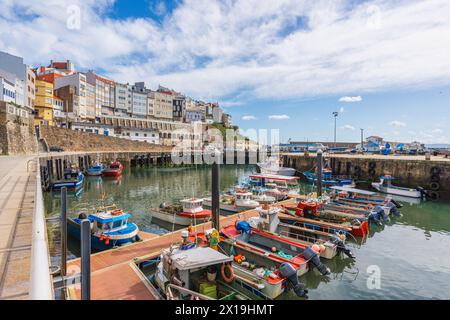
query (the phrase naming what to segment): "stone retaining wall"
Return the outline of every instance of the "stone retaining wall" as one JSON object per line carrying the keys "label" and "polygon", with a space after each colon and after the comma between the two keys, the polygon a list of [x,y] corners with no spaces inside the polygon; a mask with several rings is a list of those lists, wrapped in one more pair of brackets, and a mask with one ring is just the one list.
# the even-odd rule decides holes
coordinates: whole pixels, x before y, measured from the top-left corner
{"label": "stone retaining wall", "polygon": [[[443,160],[432,160],[428,161],[421,159],[413,160],[400,158],[396,159],[388,158],[390,159],[371,158],[352,156],[347,157],[339,156],[340,157],[326,156],[325,158],[327,163],[333,170],[336,175],[350,175],[356,180],[368,185],[374,181],[378,181],[381,175],[389,174],[397,178],[395,184],[401,186],[413,188],[420,186],[428,190],[432,190],[437,192],[441,198],[450,199],[450,161]],[[283,155],[283,162],[285,166],[292,167],[301,172],[313,169],[316,163],[316,157],[314,154],[309,156],[299,155]]]}
{"label": "stone retaining wall", "polygon": [[78,131],[48,126],[41,126],[41,137],[45,139],[49,147],[61,147],[68,152],[113,151],[129,151],[152,152],[170,152],[170,147],[156,146],[145,142],[129,140],[115,137],[111,137]]}

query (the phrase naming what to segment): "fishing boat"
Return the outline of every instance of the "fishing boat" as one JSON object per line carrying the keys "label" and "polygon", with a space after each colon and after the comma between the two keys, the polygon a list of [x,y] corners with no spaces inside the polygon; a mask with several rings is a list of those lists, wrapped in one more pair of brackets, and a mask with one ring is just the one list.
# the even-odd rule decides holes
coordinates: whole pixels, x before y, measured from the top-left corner
{"label": "fishing boat", "polygon": [[[322,181],[322,185],[327,187],[334,186],[355,186],[354,180],[349,177],[343,176],[337,176],[333,175],[331,170],[329,169],[323,169]],[[317,174],[313,172],[307,171],[302,173],[310,184],[317,184],[318,182]]]}
{"label": "fishing boat", "polygon": [[116,161],[108,165],[103,171],[103,176],[112,177],[116,177],[121,175],[123,171],[123,166],[120,162]]}
{"label": "fishing boat", "polygon": [[331,259],[335,257],[337,253],[337,245],[329,241],[330,237],[334,234],[327,233],[312,229],[295,226],[290,224],[282,223],[277,215],[284,209],[276,207],[264,206],[256,209],[259,214],[259,217],[253,217],[248,220],[249,224],[254,228],[259,230],[263,230],[269,233],[278,235],[284,238],[294,239],[298,243],[303,245],[306,247],[316,244],[324,244],[325,249],[320,256],[326,259]]}
{"label": "fishing boat", "polygon": [[[309,270],[307,261],[301,256],[306,247],[294,241],[272,234],[252,228],[246,221],[237,221],[235,225],[231,225],[222,229],[221,233],[224,237],[235,240],[236,244],[242,247],[266,256],[271,260],[279,262],[286,262],[292,265],[299,277]],[[246,230],[241,232],[242,229]]]}
{"label": "fishing boat", "polygon": [[201,223],[207,222],[211,217],[211,211],[203,208],[203,199],[192,198],[190,199],[181,200],[179,205],[167,205],[162,203],[159,208],[150,209],[150,211],[152,218],[168,222],[172,224],[184,226],[195,225]]}
{"label": "fishing boat", "polygon": [[201,247],[190,244],[173,245],[172,247],[162,250],[161,256],[154,275],[150,278],[150,282],[161,296],[168,300],[249,300],[252,298],[228,285],[234,280],[234,276],[231,266],[233,258],[217,251],[209,247]]}
{"label": "fishing boat", "polygon": [[419,189],[404,188],[392,185],[392,181],[396,179],[390,175],[380,176],[380,182],[372,182],[372,187],[379,191],[383,193],[406,197],[415,198],[423,198],[423,191]]}
{"label": "fishing boat", "polygon": [[[220,197],[220,210],[230,212],[240,212],[253,209],[259,206],[260,203],[252,199],[252,193],[243,191],[239,191],[229,195],[225,194]],[[204,206],[208,207],[212,207],[212,198],[204,198],[203,201]]]}
{"label": "fishing boat", "polygon": [[84,180],[84,176],[80,170],[74,169],[66,169],[63,174],[63,178],[60,180],[52,181],[50,184],[51,190],[55,191],[59,190],[64,187],[70,190],[76,190],[80,189],[83,185]]}
{"label": "fishing boat", "polygon": [[91,176],[100,176],[102,175],[105,168],[106,167],[102,164],[97,162],[96,161],[93,165],[85,170],[86,175]]}
{"label": "fishing boat", "polygon": [[[232,267],[234,272],[235,278],[234,284],[243,287],[257,295],[263,298],[272,300],[277,298],[286,291],[288,287],[287,282],[299,297],[304,297],[305,293],[298,281],[296,270],[288,263],[272,259],[261,252],[255,251],[243,245],[238,243],[232,239],[223,239],[219,244],[220,250],[226,254],[233,257]],[[291,278],[289,272],[285,272],[284,268],[292,270],[295,277]]]}
{"label": "fishing boat", "polygon": [[85,219],[89,219],[91,226],[91,247],[97,250],[104,250],[109,249],[138,241],[141,239],[138,234],[139,230],[137,225],[128,221],[132,215],[119,209],[110,209],[106,210],[100,210],[87,216],[83,213],[78,216],[78,218],[71,218],[67,220],[68,228],[68,233],[79,240],[81,237],[81,221]]}
{"label": "fishing boat", "polygon": [[264,174],[282,175],[285,176],[294,176],[296,172],[296,169],[292,168],[284,167],[281,165],[279,160],[277,160],[269,159],[268,161],[261,163],[256,163],[259,168],[261,173]]}
{"label": "fishing boat", "polygon": [[284,200],[292,196],[299,195],[299,186],[298,182],[300,178],[298,177],[267,174],[255,174],[249,176],[249,188],[263,188],[264,193],[268,196],[273,197],[278,201]]}
{"label": "fishing boat", "polygon": [[[341,226],[341,229],[347,229],[354,237],[366,237],[369,232],[369,222],[364,212],[358,214],[351,212],[347,212],[331,210],[323,210],[321,201],[317,199],[307,199],[298,203],[297,206],[282,205],[292,216],[297,217],[305,218],[311,221],[321,221]],[[338,228],[332,229],[328,228],[328,232],[335,233],[340,229]],[[321,227],[319,230],[323,230]]]}

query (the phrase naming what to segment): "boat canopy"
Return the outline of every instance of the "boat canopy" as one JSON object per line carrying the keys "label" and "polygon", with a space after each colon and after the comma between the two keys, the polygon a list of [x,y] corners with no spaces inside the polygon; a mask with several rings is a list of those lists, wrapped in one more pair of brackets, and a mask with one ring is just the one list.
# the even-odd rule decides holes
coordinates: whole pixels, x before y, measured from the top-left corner
{"label": "boat canopy", "polygon": [[211,248],[207,247],[197,247],[192,249],[186,250],[177,250],[175,253],[171,255],[171,259],[175,267],[181,271],[213,265],[230,262],[234,259],[217,251]]}
{"label": "boat canopy", "polygon": [[271,175],[273,174],[257,174],[255,175],[250,175],[250,178],[255,179],[259,179],[259,180],[263,179],[277,181],[282,181],[295,182],[301,178],[294,176],[293,176]]}
{"label": "boat canopy", "polygon": [[336,186],[334,186],[330,188],[336,190],[341,191],[350,192],[369,196],[377,194],[374,192],[354,188],[337,186]]}
{"label": "boat canopy", "polygon": [[126,213],[126,214],[119,215],[117,216],[113,216],[109,214],[91,215],[89,215],[89,220],[98,221],[98,222],[107,223],[123,220],[127,219],[131,217],[131,214]]}

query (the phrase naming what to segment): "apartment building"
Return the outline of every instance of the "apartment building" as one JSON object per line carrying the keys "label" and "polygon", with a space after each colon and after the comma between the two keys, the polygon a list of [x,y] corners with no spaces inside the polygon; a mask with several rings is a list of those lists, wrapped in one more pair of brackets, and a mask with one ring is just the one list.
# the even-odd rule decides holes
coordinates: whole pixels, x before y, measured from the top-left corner
{"label": "apartment building", "polygon": [[35,109],[36,111],[34,121],[34,125],[45,125],[54,126],[54,119],[53,108],[54,104],[53,100],[54,94],[54,87],[52,83],[41,80],[36,80],[36,90]]}
{"label": "apartment building", "polygon": [[128,84],[126,84],[116,83],[115,90],[115,115],[118,116],[126,116],[132,114],[132,86]]}
{"label": "apartment building", "polygon": [[[72,86],[75,90],[74,94],[77,96],[75,100],[77,100],[76,109],[72,110],[74,116],[85,120],[88,116],[88,108],[89,110],[90,118],[93,118],[92,112],[95,107],[96,106],[92,105],[87,105],[87,78],[85,74],[81,73],[76,73],[69,75],[55,78],[55,89],[59,89],[68,86]],[[92,100],[89,101],[92,104]]]}
{"label": "apartment building", "polygon": [[115,82],[111,80],[105,78],[98,75],[92,71],[88,71],[86,75],[87,82],[95,87],[95,92],[96,98],[95,111],[96,117],[103,115],[114,115],[115,105]]}
{"label": "apartment building", "polygon": [[183,95],[173,96],[173,120],[176,121],[182,121],[185,119],[186,111],[186,99]]}
{"label": "apartment building", "polygon": [[9,54],[5,52],[0,52],[0,69],[1,69],[13,75],[23,82],[23,98],[24,102],[23,106],[27,109],[26,112],[30,113],[34,110],[35,94],[35,83],[36,79],[35,74],[31,68],[24,63],[23,58]]}

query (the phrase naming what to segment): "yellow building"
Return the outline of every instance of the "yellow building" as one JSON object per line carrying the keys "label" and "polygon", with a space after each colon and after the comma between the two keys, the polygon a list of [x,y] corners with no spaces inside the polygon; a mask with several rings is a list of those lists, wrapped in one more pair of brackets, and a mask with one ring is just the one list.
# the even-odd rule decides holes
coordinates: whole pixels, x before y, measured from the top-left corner
{"label": "yellow building", "polygon": [[36,80],[36,85],[35,108],[37,114],[35,114],[35,125],[47,125],[54,126],[54,116],[53,109],[54,105],[53,100],[54,95],[53,93],[54,87],[52,83],[40,80]]}

